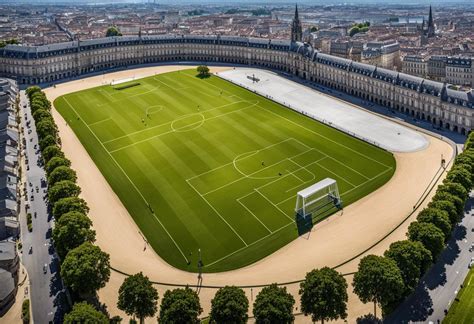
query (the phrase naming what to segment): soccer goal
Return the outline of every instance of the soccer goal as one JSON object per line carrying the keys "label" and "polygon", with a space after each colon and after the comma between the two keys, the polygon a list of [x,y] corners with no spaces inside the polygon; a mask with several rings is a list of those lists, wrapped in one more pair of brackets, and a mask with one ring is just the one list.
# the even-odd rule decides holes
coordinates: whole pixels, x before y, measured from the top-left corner
{"label": "soccer goal", "polygon": [[299,216],[305,217],[328,207],[335,207],[339,209],[342,209],[342,201],[340,197],[336,180],[329,178],[327,178],[306,188],[298,192],[297,195],[295,211]]}

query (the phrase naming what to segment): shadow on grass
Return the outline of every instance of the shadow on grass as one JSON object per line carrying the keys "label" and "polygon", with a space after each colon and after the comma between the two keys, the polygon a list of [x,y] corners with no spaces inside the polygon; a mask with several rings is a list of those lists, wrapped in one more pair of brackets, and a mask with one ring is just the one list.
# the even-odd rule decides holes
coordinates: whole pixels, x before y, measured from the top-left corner
{"label": "shadow on grass", "polygon": [[296,213],[295,218],[296,226],[297,224],[298,235],[301,236],[311,231],[312,228],[314,224],[311,215],[309,215],[306,217],[303,216],[298,213]]}
{"label": "shadow on grass", "polygon": [[197,74],[196,77],[200,79],[206,79],[211,77],[211,74],[209,73],[207,74]]}

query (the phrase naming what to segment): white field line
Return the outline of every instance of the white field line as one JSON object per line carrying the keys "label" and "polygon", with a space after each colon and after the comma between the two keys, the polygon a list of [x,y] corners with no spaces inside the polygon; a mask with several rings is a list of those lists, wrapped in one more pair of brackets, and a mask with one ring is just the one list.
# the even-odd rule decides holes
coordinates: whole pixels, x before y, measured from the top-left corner
{"label": "white field line", "polygon": [[[290,158],[286,158],[259,170],[256,171],[246,176],[243,176],[237,179],[227,183],[219,187],[206,192],[202,195],[207,195],[222,189],[228,186],[247,178],[251,177],[252,175],[265,170],[266,169],[273,167],[289,159]],[[272,183],[277,180],[281,179],[289,175],[287,174],[280,177],[281,176],[274,176],[275,180],[274,180],[270,183]],[[296,155],[294,157],[301,155],[310,151],[310,150],[303,152]]]}
{"label": "white field line", "polygon": [[153,77],[153,79],[159,82],[173,90],[177,91],[181,90],[185,90],[191,88],[191,86],[174,87],[161,80],[160,81],[157,77]]}
{"label": "white field line", "polygon": [[[251,243],[247,246],[249,247],[263,240],[276,233],[289,226],[290,225],[294,224],[294,220],[290,220],[292,221],[285,225],[284,225],[270,234],[264,236],[258,240]],[[386,169],[386,170],[371,178],[365,182],[347,191],[340,195],[342,196],[354,190],[359,187],[360,187],[391,170],[392,166]],[[205,267],[208,267],[220,262],[237,253],[247,248],[248,247],[244,247],[230,253],[227,255],[209,264],[205,265]],[[279,205],[291,199],[294,199],[294,197],[290,197],[278,203],[277,205]],[[241,197],[242,198],[247,196],[253,193],[253,191],[245,196]]]}
{"label": "white field line", "polygon": [[[341,196],[343,196],[356,189],[366,184],[384,174],[392,169],[391,167],[390,167],[375,176],[364,182],[348,190],[341,194]],[[277,203],[277,205],[280,205],[287,202],[288,200],[293,199],[294,199],[294,197],[290,197]]]}
{"label": "white field line", "polygon": [[257,240],[251,243],[247,246],[234,251],[223,257],[211,263],[204,266],[204,267],[208,267],[213,265],[247,248],[253,245],[258,243],[263,240],[278,232],[287,227],[294,224],[294,220],[292,220],[292,221],[285,225],[277,229],[271,233],[265,236],[264,236]]}
{"label": "white field line", "polygon": [[[171,130],[163,133],[158,134],[142,140],[129,144],[114,150],[110,151],[110,153],[113,153],[136,145],[162,136],[168,134],[178,132],[180,131],[172,128]],[[194,123],[189,124],[188,126],[191,126],[201,124],[201,125],[206,121],[211,120],[222,117],[229,114],[237,113],[252,107],[257,106],[258,102],[255,103],[250,105],[246,107],[240,108],[241,109],[231,111],[220,115],[207,118],[204,119]],[[170,127],[174,122],[175,120],[171,122]],[[176,120],[184,119],[180,117]]]}
{"label": "white field line", "polygon": [[200,194],[198,190],[187,180],[186,181],[191,188],[193,188],[196,193],[210,206],[213,210],[228,226],[247,247],[248,245],[238,233],[225,219],[216,209],[205,197]]}
{"label": "white field line", "polygon": [[[326,154],[322,151],[318,149],[314,149],[317,151],[321,153],[326,155],[326,156],[344,167],[345,167],[360,175],[366,179],[370,179],[368,177],[356,170],[342,162],[335,158],[331,156]],[[306,144],[299,142],[303,145],[305,145]],[[298,139],[297,141],[299,141]]]}
{"label": "white field line", "polygon": [[112,101],[101,104],[98,104],[97,107],[101,107],[107,105],[118,102],[132,98],[143,95],[147,94],[156,90],[157,89],[159,89],[159,87],[156,87],[152,89],[144,92],[131,95],[124,98],[115,100],[110,100]]}
{"label": "white field line", "polygon": [[[168,122],[153,126],[143,130],[137,131],[121,136],[118,137],[111,140],[103,141],[105,142],[102,143],[107,144],[111,142],[137,134],[157,128],[168,125],[170,125],[174,120]],[[247,102],[249,101],[242,100],[231,103],[215,107],[210,109],[204,110],[201,112],[206,112],[211,111],[225,107],[243,102]],[[181,118],[179,117],[178,117],[176,118]]]}
{"label": "white field line", "polygon": [[[201,176],[215,171],[229,165],[233,164],[236,158],[235,157],[233,161],[219,166],[213,169],[204,172],[194,176],[186,180],[192,180]],[[275,146],[288,141],[292,139],[293,138],[289,138],[270,145],[256,151],[248,152],[238,155],[237,157],[241,156],[248,153],[253,153],[248,155],[250,156],[252,155],[256,152],[262,151],[274,146]],[[281,162],[280,160],[280,162],[273,164],[254,172],[248,175],[251,175],[255,173],[263,170]]]}
{"label": "white field line", "polygon": [[271,234],[272,232],[256,215],[243,203],[239,200],[242,198],[239,198],[235,200],[251,214],[255,217],[260,224],[264,226],[267,231]]}
{"label": "white field line", "polygon": [[354,184],[343,177],[323,166],[318,163],[318,166],[330,173],[338,177],[344,181],[349,184],[353,187],[356,187],[356,185],[354,185]]}
{"label": "white field line", "polygon": [[88,126],[93,126],[107,121],[113,119],[110,117],[99,121],[88,124]]}
{"label": "white field line", "polygon": [[[80,118],[80,119],[100,144],[105,151],[107,152],[110,157],[119,168],[132,185],[135,190],[136,190],[147,206],[149,205],[147,201],[141,192],[116,160],[107,150],[104,145],[99,139],[97,136],[88,125],[84,122],[82,118]],[[157,216],[153,213],[152,214],[154,217],[162,227],[170,238],[181,254],[188,264],[189,261],[177,243]],[[64,98],[66,102],[78,117],[81,117],[78,113],[74,108],[69,102],[65,96]]]}
{"label": "white field line", "polygon": [[309,129],[304,126],[293,121],[270,110],[266,108],[259,105],[257,107],[264,109],[264,110],[273,114],[279,117],[288,121],[289,122],[310,132],[327,140],[345,148],[351,151],[372,161],[385,166],[385,167],[389,167],[391,166],[385,164],[357,151],[339,142],[333,140],[313,130]]}
{"label": "white field line", "polygon": [[295,220],[290,217],[282,210],[267,197],[262,193],[257,189],[259,188],[254,188],[254,190],[258,193],[266,200],[271,204],[286,217],[291,221],[294,222],[294,221]]}

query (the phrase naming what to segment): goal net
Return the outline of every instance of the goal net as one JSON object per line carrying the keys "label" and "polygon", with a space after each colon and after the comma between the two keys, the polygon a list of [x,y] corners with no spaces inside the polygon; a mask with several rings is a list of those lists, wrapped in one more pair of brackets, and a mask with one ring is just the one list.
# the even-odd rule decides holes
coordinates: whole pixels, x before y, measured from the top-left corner
{"label": "goal net", "polygon": [[297,195],[295,211],[299,216],[306,217],[325,209],[333,207],[340,209],[342,208],[342,202],[340,197],[336,180],[329,178],[327,178],[306,188],[298,192]]}

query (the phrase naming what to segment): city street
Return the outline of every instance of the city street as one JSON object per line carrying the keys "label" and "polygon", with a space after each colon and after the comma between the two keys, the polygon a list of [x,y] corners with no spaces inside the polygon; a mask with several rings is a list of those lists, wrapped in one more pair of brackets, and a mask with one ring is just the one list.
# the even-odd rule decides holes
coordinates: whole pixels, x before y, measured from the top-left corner
{"label": "city street", "polygon": [[64,302],[64,295],[59,273],[59,264],[52,245],[51,235],[53,222],[48,215],[46,199],[45,173],[38,161],[40,156],[37,137],[33,119],[29,108],[27,96],[23,90],[20,95],[20,100],[22,123],[26,143],[25,152],[25,163],[23,167],[27,174],[23,179],[26,183],[26,193],[27,199],[25,203],[29,207],[26,211],[23,203],[21,211],[23,219],[26,219],[26,213],[31,213],[33,229],[31,233],[24,227],[21,234],[23,245],[23,262],[29,274],[30,286],[30,294],[32,310],[32,316],[34,323],[59,323],[62,318],[62,306]]}

